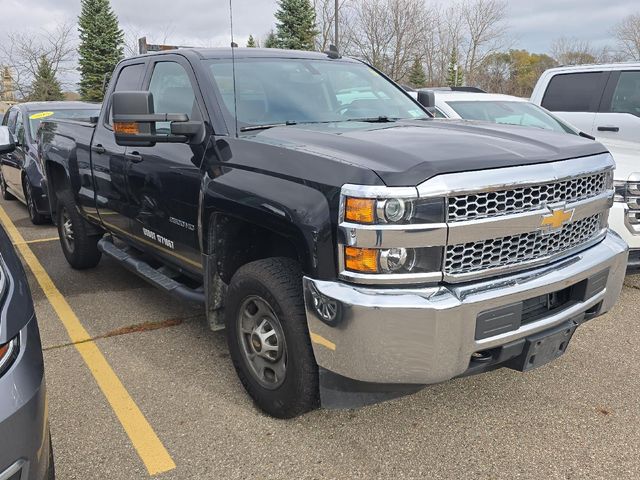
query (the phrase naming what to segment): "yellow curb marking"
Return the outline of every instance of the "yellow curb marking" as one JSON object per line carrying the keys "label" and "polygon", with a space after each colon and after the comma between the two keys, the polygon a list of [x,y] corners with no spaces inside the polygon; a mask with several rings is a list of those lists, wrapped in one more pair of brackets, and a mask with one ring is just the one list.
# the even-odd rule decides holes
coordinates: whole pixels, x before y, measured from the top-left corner
{"label": "yellow curb marking", "polygon": [[150,475],[154,475],[174,469],[176,465],[145,417],[103,355],[65,299],[2,207],[0,205],[0,220],[27,265],[28,265],[66,330],[72,343],[82,357],[130,439]]}

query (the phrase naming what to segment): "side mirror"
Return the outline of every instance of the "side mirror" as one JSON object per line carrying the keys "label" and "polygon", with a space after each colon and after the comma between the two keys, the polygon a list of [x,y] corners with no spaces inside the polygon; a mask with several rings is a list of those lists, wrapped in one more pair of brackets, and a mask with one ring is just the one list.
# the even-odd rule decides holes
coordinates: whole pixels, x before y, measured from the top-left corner
{"label": "side mirror", "polygon": [[427,109],[431,109],[435,107],[435,93],[430,90],[419,90],[417,97],[418,102]]}
{"label": "side mirror", "polygon": [[16,145],[12,135],[7,126],[0,126],[0,154],[10,153],[15,150]]}
{"label": "side mirror", "polygon": [[[191,124],[196,123],[201,126],[203,122],[190,122],[187,114],[154,114],[153,93],[146,91],[123,91],[114,92],[111,96],[114,132],[116,143],[121,146],[136,146],[140,147],[153,146],[157,143],[186,143],[190,141],[192,131]],[[171,134],[156,134],[156,122],[171,122]],[[174,127],[173,122],[177,122]]]}

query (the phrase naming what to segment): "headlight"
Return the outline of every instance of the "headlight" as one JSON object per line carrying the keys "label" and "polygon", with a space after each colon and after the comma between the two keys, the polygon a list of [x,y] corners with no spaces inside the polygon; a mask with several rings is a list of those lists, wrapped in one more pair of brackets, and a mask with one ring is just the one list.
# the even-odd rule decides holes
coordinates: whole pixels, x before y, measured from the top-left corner
{"label": "headlight", "polygon": [[18,355],[19,347],[18,336],[7,343],[0,346],[0,375],[2,375],[11,365],[17,356]]}
{"label": "headlight", "polygon": [[396,187],[344,185],[341,194],[338,240],[340,277],[359,283],[378,284],[426,283],[439,280],[441,276],[442,261],[447,231],[445,220],[445,199],[441,197],[419,197],[416,187]]}
{"label": "headlight", "polygon": [[435,223],[444,221],[444,199],[440,198],[415,199],[393,198],[370,198],[346,197],[344,205],[344,220],[360,224],[410,224]]}

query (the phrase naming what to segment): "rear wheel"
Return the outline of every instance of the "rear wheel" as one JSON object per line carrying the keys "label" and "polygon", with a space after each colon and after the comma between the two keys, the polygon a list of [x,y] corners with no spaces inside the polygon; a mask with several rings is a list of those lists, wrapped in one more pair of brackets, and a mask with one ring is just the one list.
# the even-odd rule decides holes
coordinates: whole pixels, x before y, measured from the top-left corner
{"label": "rear wheel", "polygon": [[316,408],[319,402],[318,385],[318,369],[313,353],[307,328],[302,289],[302,276],[298,264],[292,260],[284,258],[271,258],[250,263],[240,268],[232,278],[228,291],[225,308],[227,340],[231,356],[238,375],[246,390],[260,408],[270,415],[279,418],[291,418]]}
{"label": "rear wheel", "polygon": [[39,225],[44,223],[47,221],[48,217],[39,213],[33,199],[32,188],[30,183],[26,177],[23,180],[23,189],[27,206],[28,211],[31,222],[35,225]]}
{"label": "rear wheel", "polygon": [[97,249],[97,244],[101,237],[101,235],[90,234],[90,225],[80,215],[72,195],[70,191],[66,190],[59,194],[58,198],[57,219],[57,225],[60,241],[64,255],[71,266],[76,269],[86,269],[95,267],[99,262],[101,258],[101,252]]}
{"label": "rear wheel", "polygon": [[8,190],[3,174],[0,168],[0,191],[1,195],[4,200],[14,200],[15,198]]}

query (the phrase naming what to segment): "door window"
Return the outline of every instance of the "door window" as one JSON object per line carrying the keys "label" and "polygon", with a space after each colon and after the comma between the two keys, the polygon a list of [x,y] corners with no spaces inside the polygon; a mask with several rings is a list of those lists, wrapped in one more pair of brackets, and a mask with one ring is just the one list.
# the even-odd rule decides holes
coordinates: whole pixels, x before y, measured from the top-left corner
{"label": "door window", "polygon": [[25,136],[24,127],[23,116],[21,111],[18,111],[15,128],[15,135],[16,141],[18,145],[23,145]]}
{"label": "door window", "polygon": [[628,113],[640,117],[640,71],[628,71],[621,72],[618,83],[613,95],[611,106],[611,112],[620,113]]}
{"label": "door window", "polygon": [[585,72],[581,73],[561,74],[553,76],[548,86],[542,101],[542,106],[551,111],[574,112],[593,112],[597,111],[604,89],[605,83],[608,76],[608,72]]}
{"label": "door window", "polygon": [[[145,69],[145,64],[132,64],[124,67],[119,74],[114,88],[114,92],[119,91],[136,91],[141,89],[141,82]],[[112,115],[111,106],[109,106],[109,112],[108,125],[112,125]]]}
{"label": "door window", "polygon": [[[187,114],[190,120],[199,120],[202,118],[196,103],[195,94],[188,74],[184,67],[178,63],[174,62],[157,62],[154,68],[149,87],[149,91],[153,94],[154,110],[155,113],[162,113]],[[156,132],[162,134],[166,134],[170,133],[170,122],[156,122]]]}
{"label": "door window", "polygon": [[5,122],[6,120],[5,126],[6,124],[11,132],[11,133],[15,135],[15,128],[18,111],[18,110],[19,109],[15,108],[11,110],[10,110],[8,114],[5,116]]}

